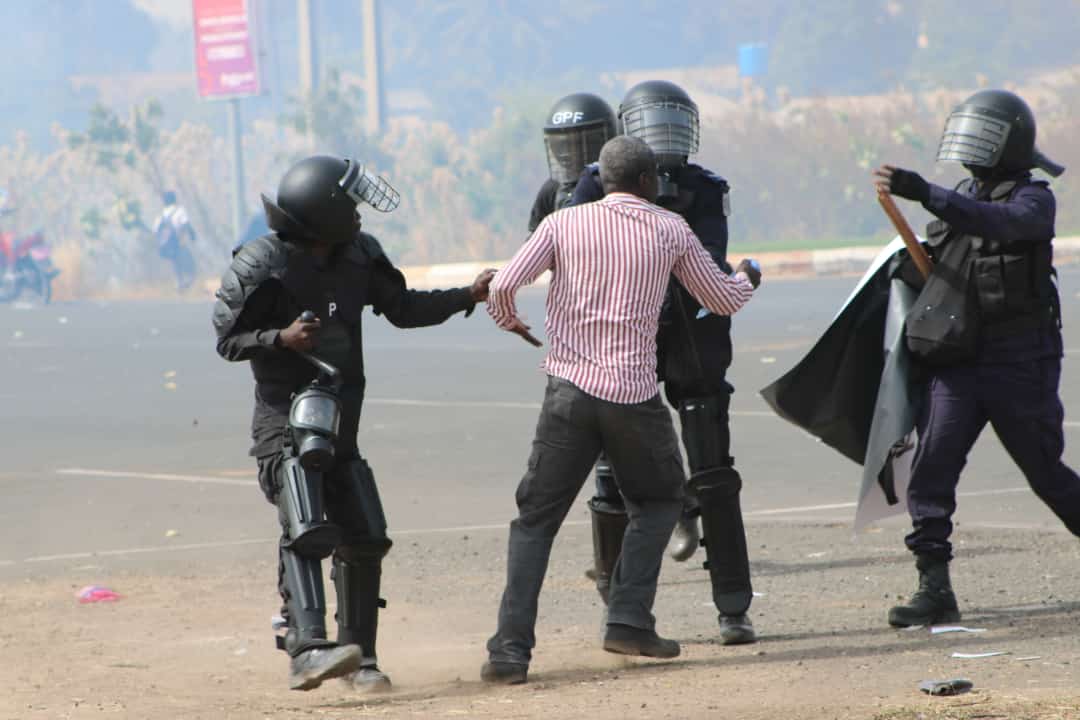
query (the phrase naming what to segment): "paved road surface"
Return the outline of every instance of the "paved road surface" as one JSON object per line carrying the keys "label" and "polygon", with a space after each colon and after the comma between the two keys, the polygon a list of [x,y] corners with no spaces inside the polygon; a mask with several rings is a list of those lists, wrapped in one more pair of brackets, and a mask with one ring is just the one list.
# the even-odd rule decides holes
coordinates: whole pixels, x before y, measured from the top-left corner
{"label": "paved road surface", "polygon": [[[4,462],[0,470],[0,579],[86,574],[79,568],[122,567],[166,569],[174,557],[226,564],[266,555],[266,540],[276,535],[276,518],[254,483],[254,461],[246,455],[253,384],[246,364],[228,365],[214,354],[208,303],[147,302],[0,307],[0,399]],[[513,514],[512,493],[522,471],[543,388],[539,352],[501,331],[481,312],[469,319],[458,317],[437,328],[401,332],[379,317],[365,319],[368,396],[359,444],[375,470],[395,537],[465,526],[504,528]],[[733,401],[734,452],[745,480],[744,505],[750,525],[760,518],[851,522],[860,468],[771,414],[756,392],[792,365],[826,325],[855,282],[853,277],[769,282],[736,321],[736,360],[730,377],[738,389]],[[963,481],[959,522],[1057,529],[1059,523],[1034,497],[989,430],[977,447]],[[1080,351],[1080,335],[1066,327],[1067,357],[1062,385],[1066,409],[1080,407],[1080,374],[1072,360]],[[1061,280],[1066,322],[1080,317],[1080,270],[1066,270]],[[1080,465],[1080,417],[1068,412],[1066,459]],[[535,328],[543,327],[543,290],[525,293],[521,305]],[[584,492],[569,521],[587,521]]]}

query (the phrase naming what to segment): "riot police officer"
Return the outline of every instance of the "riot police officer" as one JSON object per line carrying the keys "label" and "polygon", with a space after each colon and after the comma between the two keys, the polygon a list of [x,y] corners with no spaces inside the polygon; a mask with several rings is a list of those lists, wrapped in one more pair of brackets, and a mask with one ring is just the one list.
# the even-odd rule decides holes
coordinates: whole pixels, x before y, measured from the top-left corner
{"label": "riot police officer", "polygon": [[[702,521],[707,559],[723,644],[753,643],[757,638],[747,613],[752,597],[745,535],[739,502],[741,480],[730,454],[729,405],[733,388],[725,378],[732,359],[730,318],[709,314],[675,279],[671,280],[658,338],[659,370],[669,404],[678,409],[691,473],[687,502],[673,538],[672,557],[682,562],[690,558],[699,544],[698,516]],[[683,89],[669,81],[645,81],[630,88],[620,104],[617,117],[625,134],[643,139],[658,157],[660,181],[658,204],[683,216],[720,268],[729,274],[732,270],[726,259],[728,238],[729,186],[724,179],[687,159],[698,150],[700,133],[698,107]],[[596,467],[596,495],[589,501],[593,522],[594,556],[597,588],[604,597],[620,548],[627,519],[610,464],[602,457]],[[587,167],[573,193],[571,204],[594,201],[603,196],[596,166]]]}
{"label": "riot police officer", "polygon": [[[219,355],[230,361],[250,360],[257,387],[252,432],[260,486],[269,501],[278,508],[283,530],[279,550],[279,591],[283,599],[287,630],[277,644],[290,655],[290,688],[309,691],[331,677],[344,677],[357,690],[388,689],[390,681],[377,665],[376,640],[378,610],[386,604],[380,597],[381,560],[391,546],[373,473],[355,444],[365,385],[361,339],[361,313],[366,304],[399,328],[440,324],[458,312],[470,313],[476,302],[485,300],[493,272],[482,273],[470,287],[434,292],[411,291],[373,236],[361,231],[357,206],[362,201],[385,213],[398,205],[397,191],[355,161],[317,155],[297,163],[281,178],[276,203],[262,197],[270,233],[240,246],[222,280],[213,314]],[[316,370],[300,353],[308,353],[340,370],[340,422],[331,465],[323,483],[310,483],[303,466],[291,460],[297,455],[296,440],[288,431],[291,397],[316,377]],[[327,639],[321,559],[332,554],[332,576],[337,593],[337,640]],[[314,541],[295,538],[289,521],[323,502],[327,530]]]}
{"label": "riot police officer", "polygon": [[581,173],[587,165],[598,161],[600,150],[606,141],[618,134],[615,114],[609,105],[598,96],[588,93],[574,93],[558,100],[549,112],[543,130],[549,176],[539,189],[530,214],[528,229],[531,234],[547,215],[568,205]]}
{"label": "riot police officer", "polygon": [[1063,463],[1063,408],[1058,393],[1063,347],[1051,243],[1054,236],[1055,200],[1047,182],[1031,178],[1035,167],[1055,177],[1064,171],[1035,148],[1036,125],[1032,112],[1021,98],[1003,90],[978,91],[948,116],[936,159],[962,163],[972,174],[953,191],[928,182],[915,172],[884,166],[875,171],[878,190],[916,201],[938,218],[927,227],[930,252],[936,263],[906,321],[907,346],[927,380],[917,421],[918,440],[906,499],[914,528],[905,541],[917,560],[918,588],[907,604],[891,608],[887,619],[894,628],[957,621],[961,616],[949,577],[951,518],[956,506],[956,487],[969,451],[988,421],[1036,493],[1075,535],[1080,535],[1080,477]]}

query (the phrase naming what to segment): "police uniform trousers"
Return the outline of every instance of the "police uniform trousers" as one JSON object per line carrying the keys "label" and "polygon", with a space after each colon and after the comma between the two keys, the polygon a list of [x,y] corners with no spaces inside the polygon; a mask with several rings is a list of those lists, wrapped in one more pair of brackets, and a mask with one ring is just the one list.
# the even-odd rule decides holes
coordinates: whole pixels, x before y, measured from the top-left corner
{"label": "police uniform trousers", "polygon": [[1058,393],[1061,368],[1060,354],[1049,357],[1011,362],[1005,361],[935,369],[926,388],[923,404],[917,421],[918,441],[907,495],[908,507],[913,523],[913,532],[906,537],[906,544],[915,554],[947,561],[953,556],[949,539],[953,526],[951,519],[956,507],[956,487],[969,452],[988,421],[1036,494],[1074,534],[1080,536],[1080,477],[1061,461],[1064,445],[1063,425],[1064,411]]}

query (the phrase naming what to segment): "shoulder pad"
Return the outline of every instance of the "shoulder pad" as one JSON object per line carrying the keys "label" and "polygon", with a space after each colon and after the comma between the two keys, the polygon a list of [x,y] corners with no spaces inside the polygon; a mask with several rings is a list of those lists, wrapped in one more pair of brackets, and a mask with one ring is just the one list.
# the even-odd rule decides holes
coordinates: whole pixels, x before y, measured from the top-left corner
{"label": "shoulder pad", "polygon": [[245,282],[251,280],[258,282],[276,273],[283,271],[288,261],[288,256],[295,249],[275,234],[270,234],[259,237],[244,244],[235,251],[230,268]]}
{"label": "shoulder pad", "polygon": [[404,275],[395,267],[376,238],[372,235],[361,231],[355,235],[346,251],[345,257],[359,265],[372,265],[377,269],[390,275],[395,281],[405,285]]}
{"label": "shoulder pad", "polygon": [[364,265],[372,263],[378,264],[382,263],[391,264],[380,244],[373,235],[360,231],[350,241],[344,252],[345,258],[359,265]]}
{"label": "shoulder pad", "polygon": [[215,294],[217,298],[213,313],[213,322],[219,338],[225,336],[235,324],[248,300],[260,285],[270,279],[281,279],[287,266],[289,257],[294,250],[290,245],[272,233],[255,239],[237,249],[228,268],[222,276],[221,285]]}
{"label": "shoulder pad", "polygon": [[709,184],[722,187],[726,191],[730,185],[724,178],[709,170],[694,164],[688,164],[687,169],[693,171],[693,177],[703,183]]}

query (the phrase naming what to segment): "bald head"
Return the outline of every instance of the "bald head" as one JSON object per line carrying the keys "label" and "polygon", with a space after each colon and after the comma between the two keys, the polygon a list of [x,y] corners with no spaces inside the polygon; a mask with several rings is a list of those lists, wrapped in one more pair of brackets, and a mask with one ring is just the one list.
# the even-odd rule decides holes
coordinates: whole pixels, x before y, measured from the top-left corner
{"label": "bald head", "polygon": [[605,194],[616,192],[625,192],[634,194],[651,201],[655,201],[657,181],[657,163],[655,155],[648,145],[641,139],[622,135],[608,140],[602,148],[599,156],[600,178]]}

